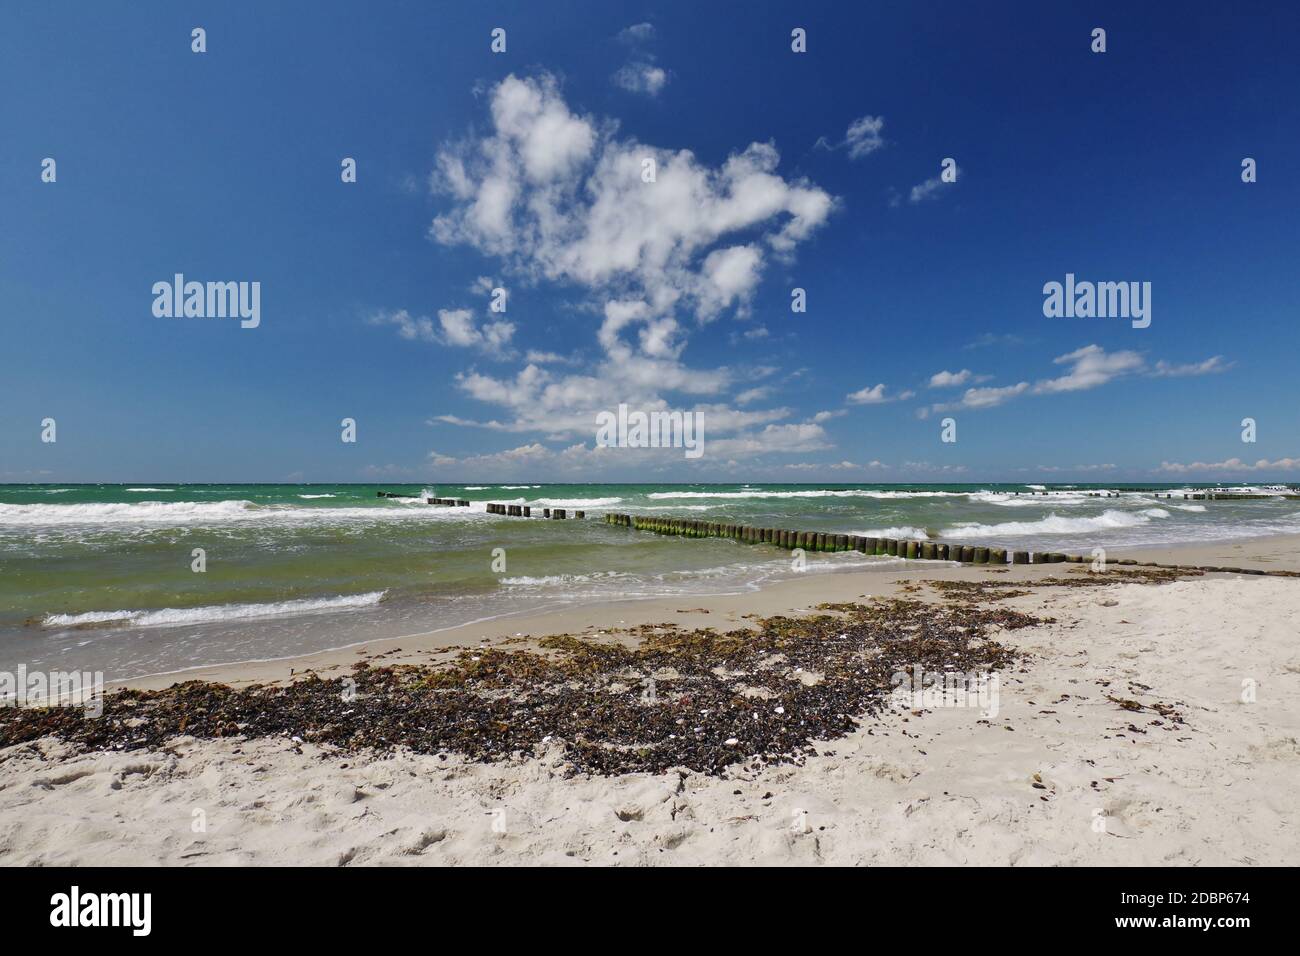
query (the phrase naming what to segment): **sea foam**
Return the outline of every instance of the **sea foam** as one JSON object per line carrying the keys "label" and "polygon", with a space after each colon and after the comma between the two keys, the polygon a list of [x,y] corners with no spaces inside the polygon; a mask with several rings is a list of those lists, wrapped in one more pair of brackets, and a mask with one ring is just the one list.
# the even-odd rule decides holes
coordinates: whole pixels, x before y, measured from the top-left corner
{"label": "sea foam", "polygon": [[54,628],[81,627],[103,624],[120,623],[139,627],[198,624],[224,621],[296,615],[308,613],[342,610],[377,605],[383,598],[387,591],[377,591],[354,595],[345,595],[332,598],[304,599],[258,604],[235,604],[149,610],[96,611],[77,614],[48,614],[41,622],[42,626]]}

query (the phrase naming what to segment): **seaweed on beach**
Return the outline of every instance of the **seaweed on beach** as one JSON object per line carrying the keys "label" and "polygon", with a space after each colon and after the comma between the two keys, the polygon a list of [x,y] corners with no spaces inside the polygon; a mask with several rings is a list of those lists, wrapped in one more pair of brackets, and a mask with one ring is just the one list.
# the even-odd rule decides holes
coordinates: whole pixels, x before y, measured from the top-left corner
{"label": "seaweed on beach", "polygon": [[1111,568],[1103,572],[1095,572],[1085,567],[1071,569],[1073,573],[1065,577],[1029,578],[1014,580],[991,579],[983,580],[930,579],[906,586],[903,590],[919,592],[921,584],[927,585],[950,601],[975,602],[1007,599],[1029,595],[1037,589],[1053,587],[1081,588],[1133,583],[1140,584],[1162,584],[1204,575],[1200,569],[1139,567],[1133,568]]}
{"label": "seaweed on beach", "polygon": [[278,738],[330,746],[346,752],[408,750],[426,754],[456,754],[483,762],[526,756],[549,744],[562,744],[571,771],[610,774],[683,768],[716,775],[735,764],[800,763],[822,742],[842,737],[887,707],[895,673],[920,665],[926,672],[990,672],[1014,665],[1017,652],[994,639],[993,634],[1043,623],[1020,612],[895,599],[868,604],[825,605],[817,616],[760,618],[756,628],[721,632],[666,624],[613,633],[603,639],[565,635],[546,636],[529,649],[480,648],[463,651],[448,663],[433,665],[356,665],[350,677],[325,679],[313,674],[282,686],[256,685],[241,689],[194,680],[156,691],[126,690],[106,695],[98,718],[74,708],[0,709],[0,748],[53,736],[86,750],[162,749],[182,734],[202,738]]}

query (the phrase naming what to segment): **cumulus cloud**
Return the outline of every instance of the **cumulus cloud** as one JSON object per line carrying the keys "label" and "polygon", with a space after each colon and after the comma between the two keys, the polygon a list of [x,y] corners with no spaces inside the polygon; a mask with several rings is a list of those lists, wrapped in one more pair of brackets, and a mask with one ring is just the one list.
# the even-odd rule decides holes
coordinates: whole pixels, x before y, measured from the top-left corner
{"label": "cumulus cloud", "polygon": [[1108,353],[1100,346],[1093,344],[1053,359],[1054,364],[1070,366],[1066,374],[1055,378],[1040,380],[1034,387],[1035,393],[1042,394],[1086,390],[1106,384],[1115,378],[1141,370],[1146,365],[1141,355],[1133,351],[1123,351]]}
{"label": "cumulus cloud", "polygon": [[976,376],[968,369],[963,369],[957,372],[941,371],[931,376],[929,380],[929,387],[934,388],[959,387],[972,381]]}
{"label": "cumulus cloud", "polygon": [[645,94],[653,97],[658,95],[668,81],[668,74],[664,69],[647,62],[635,62],[624,65],[614,74],[613,81],[621,88],[629,92]]}
{"label": "cumulus cloud", "polygon": [[[618,126],[571,109],[553,76],[506,77],[488,95],[490,127],[481,135],[447,145],[438,152],[431,184],[448,206],[435,217],[429,232],[438,244],[468,246],[496,261],[506,277],[578,289],[582,308],[601,317],[594,334],[601,352],[581,374],[559,374],[554,356],[535,352],[515,376],[493,376],[471,368],[456,377],[457,387],[468,396],[503,411],[487,421],[439,416],[438,423],[573,436],[594,434],[594,413],[624,403],[641,410],[689,410],[699,398],[726,393],[735,377],[728,367],[692,368],[683,361],[692,327],[728,314],[743,318],[771,262],[784,262],[825,223],[834,205],[831,195],[807,181],[786,179],[778,173],[779,155],[772,143],[751,143],[716,166],[700,162],[690,150],[654,147],[618,134]],[[815,422],[789,426],[790,431],[752,431],[760,422],[714,402],[706,420],[709,435],[737,434],[707,444],[739,455],[798,449],[826,441]],[[790,415],[788,408],[761,412],[765,424]],[[654,160],[654,182],[643,180],[644,160]],[[472,336],[469,330],[444,328],[436,334]],[[631,40],[645,40],[653,31],[637,30]]]}
{"label": "cumulus cloud", "polygon": [[619,41],[635,50],[631,60],[616,72],[612,78],[614,84],[627,91],[654,97],[664,88],[669,78],[667,71],[656,65],[654,55],[643,48],[655,38],[655,28],[648,21],[627,27],[618,34]]}
{"label": "cumulus cloud", "polygon": [[896,401],[906,400],[915,394],[911,391],[904,391],[897,395],[887,396],[885,384],[881,383],[874,386],[865,387],[846,396],[846,401],[851,404],[859,405],[872,404],[881,404]]}
{"label": "cumulus cloud", "polygon": [[1163,461],[1158,471],[1176,474],[1184,474],[1194,472],[1241,472],[1262,471],[1271,472],[1294,471],[1300,469],[1300,458],[1282,458],[1274,460],[1260,459],[1251,464],[1235,457],[1223,461],[1182,463]]}
{"label": "cumulus cloud", "polygon": [[470,309],[438,310],[438,325],[426,317],[411,316],[407,310],[375,313],[368,320],[369,324],[382,326],[387,325],[396,327],[400,337],[407,340],[428,342],[455,347],[474,347],[487,351],[500,351],[507,348],[515,331],[514,323],[502,321],[489,321],[477,324]]}
{"label": "cumulus cloud", "polygon": [[[748,301],[766,262],[764,249],[785,256],[827,220],[834,202],[826,192],[803,181],[787,181],[775,172],[780,157],[772,143],[754,143],[732,155],[719,167],[704,166],[689,150],[668,150],[617,137],[614,126],[572,113],[551,76],[535,78],[507,77],[491,91],[492,135],[440,150],[434,182],[439,191],[453,198],[453,208],[434,219],[431,233],[439,243],[468,245],[502,260],[512,271],[530,279],[573,283],[595,293],[642,301],[649,316],[685,309],[706,320],[733,303]],[[643,182],[644,160],[654,160],[655,182]],[[728,237],[758,233],[738,243]]]}

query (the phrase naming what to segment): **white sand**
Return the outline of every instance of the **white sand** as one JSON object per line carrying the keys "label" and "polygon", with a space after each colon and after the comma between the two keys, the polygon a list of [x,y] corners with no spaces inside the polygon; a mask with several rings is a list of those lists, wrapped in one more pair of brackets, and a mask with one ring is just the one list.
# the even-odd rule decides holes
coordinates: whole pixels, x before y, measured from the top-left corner
{"label": "white sand", "polygon": [[[1008,605],[1056,617],[1060,623],[1011,633],[1006,640],[1035,657],[1001,682],[999,719],[983,723],[974,709],[942,709],[916,716],[893,714],[825,747],[804,766],[771,768],[752,778],[710,778],[699,774],[565,779],[559,749],[518,764],[488,766],[406,755],[360,760],[289,742],[177,741],[176,754],[70,755],[61,743],[42,742],[43,760],[26,747],[0,752],[0,864],[724,864],[1294,864],[1300,856],[1300,579],[1212,577],[1168,585],[1039,590]],[[1175,704],[1187,720],[1185,726],[1152,726],[1153,713],[1127,713],[1105,697]],[[1256,682],[1256,702],[1243,703],[1243,680]],[[858,590],[877,586],[873,576],[853,575]]]}

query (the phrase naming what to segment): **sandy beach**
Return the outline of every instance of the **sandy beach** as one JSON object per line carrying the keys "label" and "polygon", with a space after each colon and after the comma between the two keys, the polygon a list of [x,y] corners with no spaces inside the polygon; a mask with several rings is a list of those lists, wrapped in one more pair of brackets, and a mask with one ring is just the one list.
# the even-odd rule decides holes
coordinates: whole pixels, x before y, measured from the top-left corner
{"label": "sandy beach", "polygon": [[[939,608],[948,598],[926,580],[1029,584],[980,601],[1052,621],[998,636],[1021,660],[1001,675],[996,713],[956,706],[890,709],[797,762],[752,768],[741,762],[719,776],[683,770],[606,776],[575,773],[558,739],[502,762],[478,763],[454,753],[347,753],[290,737],[202,739],[181,735],[159,750],[88,754],[52,737],[0,751],[0,864],[291,864],[672,864],[1243,865],[1288,863],[1300,848],[1294,791],[1300,784],[1300,674],[1300,579],[1212,574],[1165,583],[1131,583],[1113,566],[1115,583],[1089,587],[1035,586],[1037,579],[1087,574],[1086,566],[978,568],[916,562],[892,572],[811,574],[742,595],[611,603],[489,623],[284,661],[215,667],[179,676],[236,685],[345,674],[361,659],[381,664],[446,662],[456,648],[526,643],[545,634],[598,634],[660,622],[729,631],[771,614],[813,615],[816,605],[906,596]],[[1297,540],[1276,538],[1122,556],[1174,563],[1300,570]],[[135,681],[140,688],[167,687],[176,675]]]}

